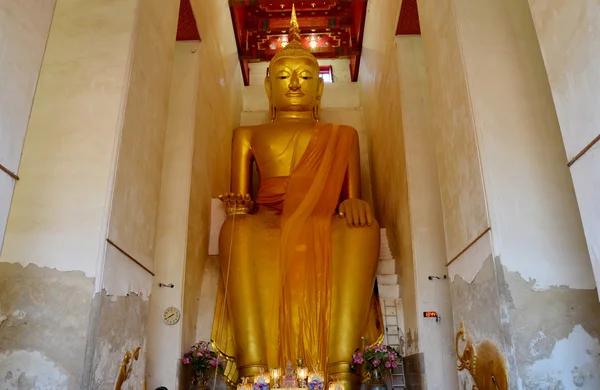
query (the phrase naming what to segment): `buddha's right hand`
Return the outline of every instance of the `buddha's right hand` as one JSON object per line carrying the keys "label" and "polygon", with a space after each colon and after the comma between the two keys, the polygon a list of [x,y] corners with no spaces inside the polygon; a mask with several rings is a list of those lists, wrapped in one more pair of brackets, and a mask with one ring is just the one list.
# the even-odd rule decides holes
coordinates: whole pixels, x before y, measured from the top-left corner
{"label": "buddha's right hand", "polygon": [[244,195],[240,194],[230,193],[222,194],[217,197],[222,201],[225,206],[227,216],[237,215],[244,214],[248,214],[252,209],[254,205],[249,194]]}

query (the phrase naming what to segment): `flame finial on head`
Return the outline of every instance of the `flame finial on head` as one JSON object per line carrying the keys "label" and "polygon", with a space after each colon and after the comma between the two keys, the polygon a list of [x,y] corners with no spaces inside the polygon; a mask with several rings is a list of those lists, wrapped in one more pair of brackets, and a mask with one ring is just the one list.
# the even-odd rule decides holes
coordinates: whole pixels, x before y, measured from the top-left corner
{"label": "flame finial on head", "polygon": [[290,22],[290,27],[288,33],[288,42],[291,43],[292,41],[296,41],[301,42],[300,29],[297,19],[296,13],[295,10],[295,6],[293,3],[292,8],[292,10]]}
{"label": "flame finial on head", "polygon": [[303,46],[300,33],[300,28],[298,23],[294,5],[293,4],[288,35],[288,41],[286,46],[274,55],[269,64],[270,68],[276,60],[283,57],[290,58],[308,58],[312,60],[317,68],[319,67],[317,60],[311,52]]}

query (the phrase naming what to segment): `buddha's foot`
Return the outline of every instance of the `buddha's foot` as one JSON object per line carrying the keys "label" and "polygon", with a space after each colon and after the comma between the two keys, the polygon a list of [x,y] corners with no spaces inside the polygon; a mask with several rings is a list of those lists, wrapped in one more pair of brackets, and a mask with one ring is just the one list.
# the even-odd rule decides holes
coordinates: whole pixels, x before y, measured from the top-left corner
{"label": "buddha's foot", "polygon": [[342,384],[344,390],[359,390],[361,386],[361,376],[356,372],[351,369],[351,365],[348,363],[339,363],[335,364],[331,364],[329,367],[329,371],[328,375],[333,378],[338,382]]}
{"label": "buddha's foot", "polygon": [[344,390],[359,390],[361,386],[361,380],[360,376],[354,373],[346,372],[348,373],[344,373],[334,374],[338,382],[342,384]]}

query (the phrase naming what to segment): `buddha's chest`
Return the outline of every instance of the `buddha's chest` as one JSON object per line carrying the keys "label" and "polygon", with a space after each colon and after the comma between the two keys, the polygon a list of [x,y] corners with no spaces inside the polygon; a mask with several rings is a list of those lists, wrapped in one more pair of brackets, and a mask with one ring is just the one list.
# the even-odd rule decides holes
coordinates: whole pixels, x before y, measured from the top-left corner
{"label": "buddha's chest", "polygon": [[252,141],[252,148],[257,166],[259,171],[266,177],[275,176],[287,176],[298,163],[306,150],[314,131],[313,127],[301,126],[303,127],[272,128],[264,129],[254,134]]}

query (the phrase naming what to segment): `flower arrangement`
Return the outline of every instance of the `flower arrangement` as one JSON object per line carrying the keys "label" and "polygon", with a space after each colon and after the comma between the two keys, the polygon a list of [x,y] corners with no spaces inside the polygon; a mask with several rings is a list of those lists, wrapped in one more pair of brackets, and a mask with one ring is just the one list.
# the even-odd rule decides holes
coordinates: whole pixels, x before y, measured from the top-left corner
{"label": "flower arrangement", "polygon": [[269,384],[265,379],[262,374],[261,374],[259,378],[257,379],[253,385],[253,390],[269,390]]}
{"label": "flower arrangement", "polygon": [[192,346],[188,352],[184,354],[182,361],[184,365],[189,365],[194,374],[192,385],[196,385],[207,382],[209,372],[216,370],[221,374],[225,360],[219,358],[217,354],[210,349],[208,341],[200,341]]}
{"label": "flower arrangement", "polygon": [[377,345],[373,344],[369,345],[366,343],[366,339],[363,338],[363,346],[362,350],[357,350],[352,356],[354,365],[364,365],[366,370],[370,372],[377,370],[387,371],[391,372],[392,368],[397,367],[401,362],[402,357],[397,350],[390,346],[386,345]]}
{"label": "flower arrangement", "polygon": [[313,376],[313,378],[309,381],[307,385],[310,390],[323,390],[324,385],[322,380],[319,378],[315,376]]}

